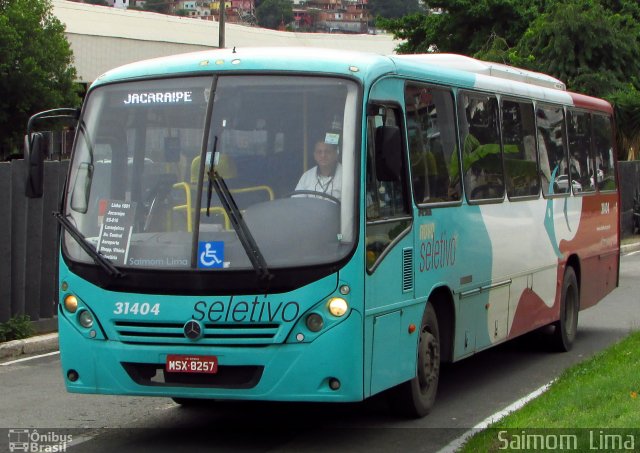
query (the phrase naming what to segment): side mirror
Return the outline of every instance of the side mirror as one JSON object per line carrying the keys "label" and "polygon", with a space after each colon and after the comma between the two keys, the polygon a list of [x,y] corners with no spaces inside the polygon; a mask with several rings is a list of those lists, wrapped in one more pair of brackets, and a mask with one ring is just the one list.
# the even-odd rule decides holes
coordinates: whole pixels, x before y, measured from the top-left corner
{"label": "side mirror", "polygon": [[402,142],[400,128],[396,126],[381,126],[376,128],[375,137],[375,154],[376,176],[379,181],[397,181],[401,180],[402,170]]}
{"label": "side mirror", "polygon": [[80,116],[80,109],[70,108],[61,108],[46,111],[35,114],[29,118],[27,125],[27,134],[25,140],[25,158],[28,166],[27,171],[26,192],[26,196],[30,198],[40,198],[43,194],[43,188],[44,162],[46,155],[47,142],[43,133],[33,132],[36,123],[45,120],[59,120],[69,122],[75,126]]}
{"label": "side mirror", "polygon": [[27,198],[41,198],[43,194],[44,166],[44,162],[46,154],[46,141],[42,133],[34,133],[26,139],[29,141],[27,161],[27,171],[26,194]]}

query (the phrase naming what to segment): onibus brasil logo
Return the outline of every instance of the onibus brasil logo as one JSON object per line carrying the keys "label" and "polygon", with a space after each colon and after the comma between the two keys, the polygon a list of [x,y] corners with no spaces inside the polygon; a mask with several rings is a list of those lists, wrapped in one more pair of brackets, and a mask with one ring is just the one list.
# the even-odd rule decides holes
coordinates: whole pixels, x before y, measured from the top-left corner
{"label": "onibus brasil logo", "polygon": [[67,452],[67,446],[72,442],[72,434],[59,434],[53,431],[40,432],[36,429],[9,429],[8,436],[9,448],[10,452],[17,452],[21,451],[26,452]]}

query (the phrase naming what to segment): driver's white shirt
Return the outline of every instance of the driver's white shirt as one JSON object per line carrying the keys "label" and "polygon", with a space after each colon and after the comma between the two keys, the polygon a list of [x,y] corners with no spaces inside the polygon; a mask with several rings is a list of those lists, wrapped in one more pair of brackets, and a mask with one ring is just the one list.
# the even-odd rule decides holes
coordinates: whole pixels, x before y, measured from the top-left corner
{"label": "driver's white shirt", "polygon": [[334,197],[340,200],[341,195],[342,179],[342,166],[338,162],[334,176],[329,177],[318,175],[318,167],[316,166],[305,172],[301,177],[295,189],[296,191],[301,190],[307,190],[316,192],[325,193]]}

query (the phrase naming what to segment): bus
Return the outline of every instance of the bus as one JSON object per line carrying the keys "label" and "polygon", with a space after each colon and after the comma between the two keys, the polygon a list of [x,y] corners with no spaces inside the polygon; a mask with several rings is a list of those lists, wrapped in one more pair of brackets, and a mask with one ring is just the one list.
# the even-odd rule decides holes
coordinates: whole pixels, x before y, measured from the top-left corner
{"label": "bus", "polygon": [[[108,71],[92,84],[81,109],[61,111],[75,122],[75,138],[65,187],[56,218],[61,226],[58,312],[61,367],[68,392],[170,397],[183,406],[214,399],[322,402],[356,402],[386,391],[393,408],[413,418],[428,414],[435,402],[441,364],[456,361],[544,326],[556,350],[569,351],[576,338],[579,311],[595,305],[617,286],[619,273],[619,212],[612,107],[606,101],[567,91],[562,82],[546,75],[456,55],[439,54],[387,56],[335,50],[236,48],[206,51],[144,61]],[[42,155],[34,118],[29,129],[29,188],[34,197],[42,193]]]}

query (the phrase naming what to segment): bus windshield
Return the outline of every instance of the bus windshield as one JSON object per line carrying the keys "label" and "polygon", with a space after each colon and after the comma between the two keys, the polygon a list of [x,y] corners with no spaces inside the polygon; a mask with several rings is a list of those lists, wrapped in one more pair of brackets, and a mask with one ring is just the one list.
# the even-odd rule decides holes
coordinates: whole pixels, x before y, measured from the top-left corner
{"label": "bus windshield", "polygon": [[[355,82],[337,78],[319,77],[230,75],[224,76],[188,77],[120,83],[98,87],[89,94],[78,129],[66,194],[64,217],[105,257],[118,267],[235,270],[256,268],[251,254],[259,255],[269,269],[331,263],[345,257],[353,247],[355,232],[355,193],[358,86]],[[93,260],[68,233],[64,237],[64,249],[69,259],[89,263]],[[222,194],[214,179],[224,186]]]}

